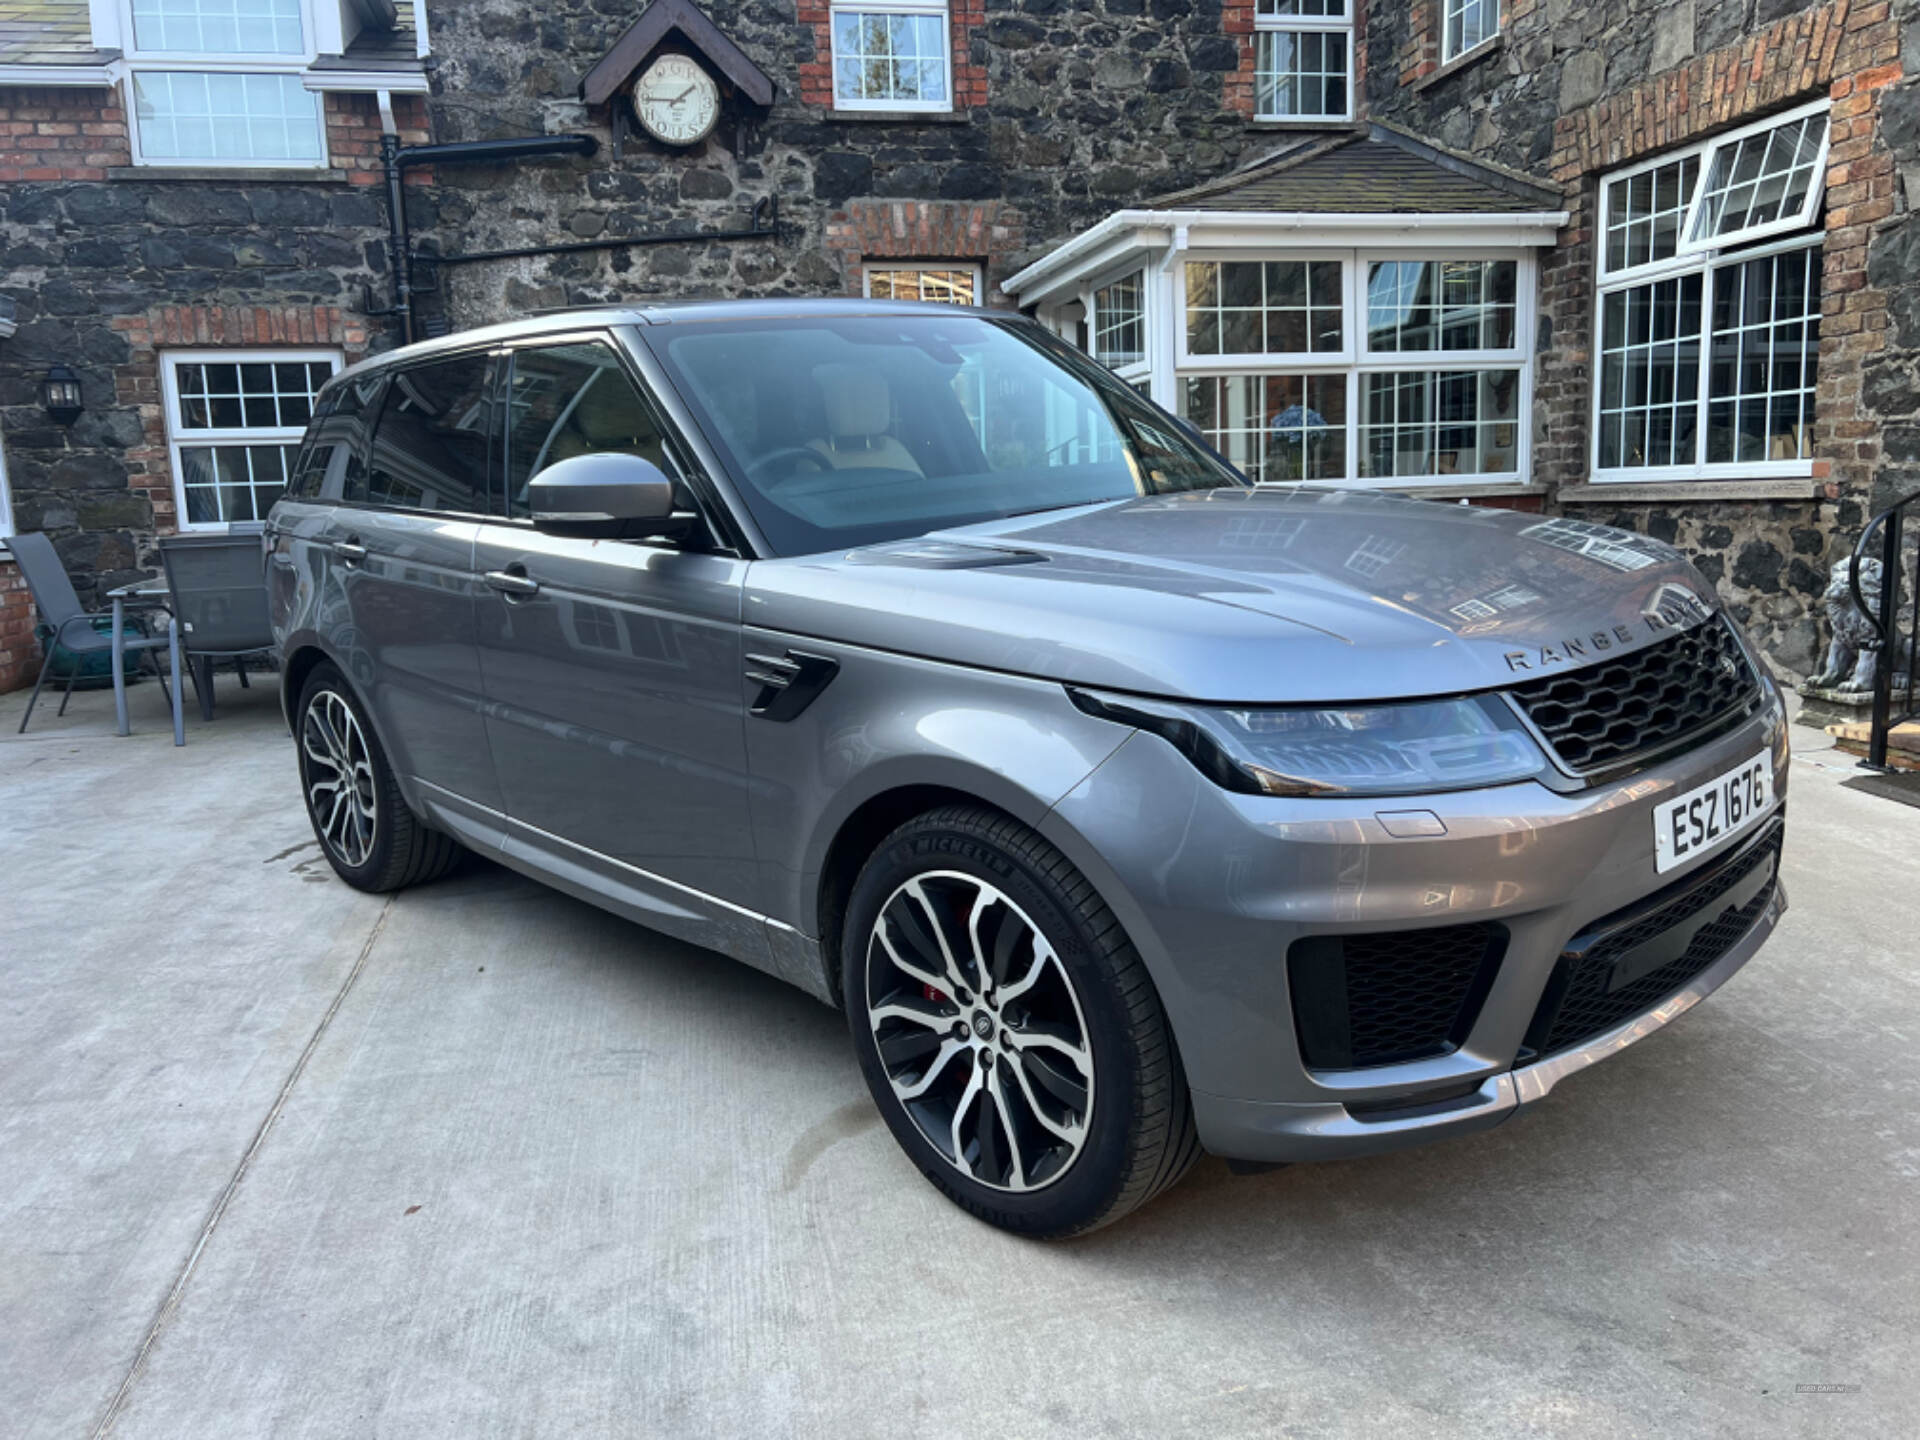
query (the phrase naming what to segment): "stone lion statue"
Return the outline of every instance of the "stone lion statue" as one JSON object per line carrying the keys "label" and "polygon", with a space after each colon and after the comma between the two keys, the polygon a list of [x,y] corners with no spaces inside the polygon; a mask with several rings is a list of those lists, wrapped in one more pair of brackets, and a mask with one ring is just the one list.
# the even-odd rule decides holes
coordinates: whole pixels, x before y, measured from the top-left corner
{"label": "stone lion statue", "polygon": [[[1850,557],[1834,562],[1823,598],[1832,634],[1824,668],[1807,682],[1811,687],[1858,693],[1873,690],[1879,651],[1872,647],[1877,641],[1878,629],[1856,604],[1850,583]],[[1879,608],[1883,575],[1882,561],[1864,557],[1860,569],[1860,591],[1871,607]]]}

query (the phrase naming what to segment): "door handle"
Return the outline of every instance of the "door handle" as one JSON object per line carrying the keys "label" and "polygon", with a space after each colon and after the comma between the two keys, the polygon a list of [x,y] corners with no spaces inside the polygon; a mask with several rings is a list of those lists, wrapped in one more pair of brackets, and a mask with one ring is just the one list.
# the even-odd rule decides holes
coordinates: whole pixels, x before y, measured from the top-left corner
{"label": "door handle", "polygon": [[540,583],[526,574],[523,569],[514,568],[509,570],[486,572],[483,577],[487,585],[510,599],[530,597],[540,590]]}
{"label": "door handle", "polygon": [[368,550],[355,539],[335,542],[330,546],[335,556],[350,566],[358,564],[367,558]]}

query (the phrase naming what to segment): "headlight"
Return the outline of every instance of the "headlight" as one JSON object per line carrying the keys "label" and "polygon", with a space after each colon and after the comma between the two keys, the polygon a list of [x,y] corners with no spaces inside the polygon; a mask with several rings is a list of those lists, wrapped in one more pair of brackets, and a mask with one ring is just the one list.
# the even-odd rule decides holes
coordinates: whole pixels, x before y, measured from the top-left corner
{"label": "headlight", "polygon": [[1071,699],[1084,712],[1155,733],[1168,740],[1216,783],[1233,791],[1281,796],[1401,795],[1476,788],[1528,779],[1548,769],[1546,759],[1512,712],[1495,697],[1324,707],[1218,707],[1186,705],[1068,687]]}

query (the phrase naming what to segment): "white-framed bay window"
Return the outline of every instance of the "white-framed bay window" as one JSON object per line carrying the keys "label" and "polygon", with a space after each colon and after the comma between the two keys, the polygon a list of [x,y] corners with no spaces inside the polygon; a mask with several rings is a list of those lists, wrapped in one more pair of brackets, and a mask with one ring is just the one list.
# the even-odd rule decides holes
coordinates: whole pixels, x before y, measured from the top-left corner
{"label": "white-framed bay window", "polygon": [[1353,39],[1352,0],[1255,0],[1255,114],[1262,120],[1343,120],[1350,117],[1352,104]]}
{"label": "white-framed bay window", "polygon": [[1811,474],[1823,264],[1819,218],[1829,128],[1824,101],[1603,176],[1601,185],[1591,466],[1595,482],[1797,477]]}
{"label": "white-framed bay window", "polygon": [[340,368],[340,353],[330,350],[251,350],[169,350],[160,356],[162,387],[179,525],[184,530],[220,528],[231,522],[264,519],[292,472],[318,389]]}
{"label": "white-framed bay window", "polygon": [[950,111],[953,107],[949,8],[945,0],[832,0],[830,7],[834,109],[854,111]]}
{"label": "white-framed bay window", "polygon": [[1181,262],[1170,406],[1199,428],[1217,448],[1256,481],[1337,483],[1392,488],[1520,483],[1527,473],[1535,271],[1530,250],[1457,253],[1379,249],[1188,253]]}
{"label": "white-framed bay window", "polygon": [[316,56],[315,24],[303,0],[126,0],[120,30],[126,41],[133,159],[137,165],[250,168],[323,168],[327,161],[320,95],[302,85],[302,74]]}
{"label": "white-framed bay window", "polygon": [[1144,268],[1134,268],[1090,290],[1088,317],[1090,353],[1122,379],[1140,388],[1149,380],[1147,278]]}

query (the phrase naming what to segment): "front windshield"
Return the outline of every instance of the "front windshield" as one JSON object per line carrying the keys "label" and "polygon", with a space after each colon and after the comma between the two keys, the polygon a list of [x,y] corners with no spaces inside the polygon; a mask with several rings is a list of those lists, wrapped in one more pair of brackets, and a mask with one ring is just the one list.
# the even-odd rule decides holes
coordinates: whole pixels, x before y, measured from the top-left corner
{"label": "front windshield", "polygon": [[965,312],[948,317],[906,312],[896,315],[684,322],[647,337],[727,462],[749,510],[777,554],[798,555],[853,547],[1024,513],[1142,495],[1244,484],[1233,471],[1154,408],[1086,363],[1059,357],[1034,333]]}

